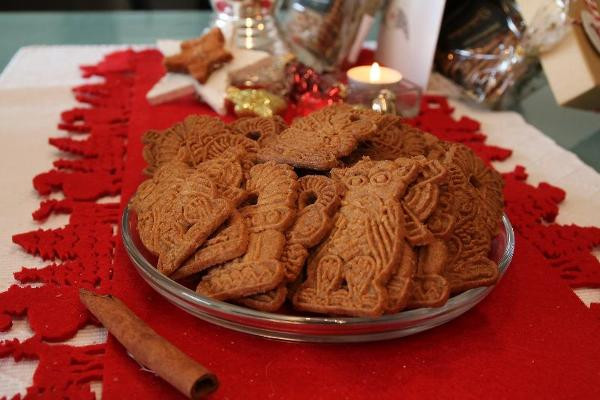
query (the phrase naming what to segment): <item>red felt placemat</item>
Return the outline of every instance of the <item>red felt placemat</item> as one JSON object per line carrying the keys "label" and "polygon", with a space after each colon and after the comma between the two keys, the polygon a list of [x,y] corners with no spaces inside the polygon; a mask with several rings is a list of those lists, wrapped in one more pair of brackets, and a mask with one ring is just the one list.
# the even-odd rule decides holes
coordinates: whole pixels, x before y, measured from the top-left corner
{"label": "red felt placemat", "polygon": [[[76,87],[73,93],[82,106],[62,114],[59,129],[70,132],[68,137],[51,138],[49,144],[70,155],[54,161],[54,168],[35,177],[32,184],[43,199],[33,218],[41,221],[53,213],[69,213],[69,224],[63,228],[31,231],[14,235],[12,240],[24,250],[52,263],[39,267],[26,267],[14,275],[20,284],[0,293],[0,330],[9,330],[15,317],[25,316],[35,336],[24,341],[14,340],[0,342],[0,358],[39,359],[32,385],[23,399],[53,398],[94,399],[89,382],[103,378],[103,399],[175,399],[183,397],[151,373],[143,370],[110,335],[106,345],[76,346],[49,343],[73,337],[83,326],[93,321],[79,302],[76,290],[81,287],[116,294],[158,332],[219,375],[221,386],[211,399],[342,399],[385,398],[600,398],[600,360],[598,304],[588,310],[570,289],[576,287],[600,287],[600,265],[590,251],[600,244],[600,229],[593,227],[563,226],[553,223],[566,193],[544,182],[536,187],[527,184],[523,166],[505,176],[506,210],[516,231],[516,251],[511,267],[492,293],[471,311],[449,323],[418,335],[376,343],[354,344],[296,344],[274,341],[226,330],[190,316],[166,301],[145,284],[129,261],[114,226],[118,223],[120,212],[143,178],[140,136],[148,129],[162,129],[192,113],[210,114],[212,110],[191,98],[159,106],[150,106],[145,99],[146,92],[164,73],[159,52],[153,51],[113,53],[97,65],[83,68],[84,74],[102,76],[105,82]],[[479,123],[467,117],[455,119],[445,98],[426,96],[421,114],[410,122],[445,139],[461,141],[475,150],[486,161],[509,158],[510,150],[487,145]],[[121,203],[96,202],[103,196],[121,193]],[[65,200],[45,200],[52,191],[61,191]]]}
{"label": "red felt placemat", "polygon": [[[227,330],[197,319],[171,305],[144,283],[130,263],[122,246],[117,246],[112,290],[156,330],[217,373],[222,387],[212,396],[216,399],[286,399],[329,398],[361,399],[373,396],[380,398],[498,397],[537,398],[568,397],[579,398],[600,396],[600,348],[597,341],[600,326],[566,284],[549,269],[547,260],[523,234],[518,233],[514,260],[506,275],[493,292],[479,306],[451,323],[411,337],[377,343],[333,345],[281,343]],[[163,72],[159,63],[152,59],[138,72],[129,124],[127,163],[123,180],[123,203],[131,196],[142,179],[141,134],[148,129],[165,128],[190,113],[206,113],[210,111],[192,100],[152,107],[144,100],[145,92]],[[110,338],[106,351],[104,393],[105,399],[118,399],[128,396],[149,399],[178,398],[179,394],[150,374],[141,372],[139,366],[126,355],[120,345]],[[431,131],[437,129],[434,122],[450,124],[448,114],[441,110],[438,119],[430,119]],[[512,175],[506,190],[520,191],[519,185],[526,185]],[[520,218],[515,211],[510,218]],[[477,122],[465,120],[466,124]]]}

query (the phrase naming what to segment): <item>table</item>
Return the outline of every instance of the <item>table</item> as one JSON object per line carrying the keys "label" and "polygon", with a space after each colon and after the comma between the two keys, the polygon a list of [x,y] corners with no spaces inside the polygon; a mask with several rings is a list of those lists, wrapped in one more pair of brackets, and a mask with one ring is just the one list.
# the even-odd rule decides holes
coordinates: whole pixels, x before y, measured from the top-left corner
{"label": "table", "polygon": [[[206,11],[120,11],[116,12],[62,12],[0,13],[0,69],[4,68],[14,53],[22,46],[48,44],[132,44],[153,43],[159,38],[186,38],[198,35],[209,22],[210,13]],[[526,120],[561,145],[578,155],[584,162],[600,171],[600,114],[558,107],[543,75],[538,78],[539,88],[517,104],[515,108]],[[372,40],[376,39],[377,25],[368,36]]]}
{"label": "table", "polygon": [[[0,136],[4,155],[0,161],[1,181],[4,187],[11,187],[0,199],[1,217],[5,237],[39,227],[28,216],[39,204],[38,196],[32,192],[30,180],[35,174],[51,168],[50,162],[57,154],[47,143],[48,136],[60,135],[54,129],[59,112],[76,105],[69,88],[82,81],[77,76],[77,64],[98,62],[102,54],[115,49],[115,47],[43,47],[24,49],[0,78],[0,116],[3,120]],[[527,125],[517,113],[494,113],[475,109],[463,104],[456,104],[458,115],[467,114],[482,121],[490,143],[515,149],[515,153],[510,160],[501,164],[502,170],[508,170],[518,163],[526,165],[533,182],[547,180],[566,189],[569,197],[561,207],[560,222],[587,225],[600,225],[600,216],[596,211],[600,203],[600,176],[536,129]],[[0,14],[0,25],[10,33],[1,36],[0,57],[13,50],[7,37],[15,37],[18,27],[39,25],[43,19],[48,37],[34,35],[20,38],[22,44],[33,43],[31,37],[45,43],[149,43],[158,37],[186,37],[196,34],[208,19],[205,13],[66,13],[60,14],[52,13],[46,18],[39,14]],[[12,281],[11,273],[24,265],[42,265],[41,261],[27,255],[7,240],[1,240],[0,248],[0,290],[5,290]],[[0,382],[7,382],[13,393],[5,393],[0,389],[0,395],[23,392],[30,382],[22,376],[30,376],[35,367],[35,362],[21,362],[17,364],[5,359],[0,361]],[[575,125],[581,129],[595,127],[583,146],[591,148],[590,153],[599,170],[598,144],[594,149],[594,143],[600,143],[600,116],[583,113],[591,122],[572,116],[574,121],[584,121]],[[536,108],[543,108],[545,103],[553,100],[543,89],[521,103],[522,115],[531,123],[539,128],[530,118]],[[105,332],[88,327],[70,341],[76,344],[100,343],[105,340]],[[11,332],[0,335],[0,340],[14,337],[27,338],[30,334],[25,321],[19,321]],[[574,136],[564,135],[569,123],[561,119],[553,128],[564,136],[560,141],[579,143]],[[43,228],[59,227],[65,224],[66,219],[54,216]],[[598,294],[580,290],[580,296],[587,302],[596,299]],[[152,27],[160,22],[170,21],[170,28],[157,32]],[[107,25],[110,20],[115,31],[110,34],[103,31]],[[189,22],[190,26],[176,25],[178,17]],[[7,23],[9,17],[22,23]],[[23,162],[22,154],[28,154],[27,163]],[[144,28],[153,34],[144,37]],[[86,28],[78,35],[77,26]],[[24,69],[29,76],[21,76]]]}

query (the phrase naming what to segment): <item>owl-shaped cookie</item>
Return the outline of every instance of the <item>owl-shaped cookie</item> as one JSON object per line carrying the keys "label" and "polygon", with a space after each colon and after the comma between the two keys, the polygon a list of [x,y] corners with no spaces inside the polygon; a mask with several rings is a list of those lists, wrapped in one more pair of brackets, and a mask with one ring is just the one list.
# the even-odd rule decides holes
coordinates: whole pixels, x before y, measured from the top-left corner
{"label": "owl-shaped cookie", "polygon": [[307,279],[296,292],[293,299],[294,305],[301,310],[321,313],[356,316],[376,316],[384,313],[388,298],[386,285],[395,268],[400,264],[405,243],[404,215],[400,201],[412,181],[418,176],[420,162],[407,158],[395,160],[375,161],[363,159],[350,168],[332,170],[331,177],[345,186],[345,193],[331,233],[308,262]]}

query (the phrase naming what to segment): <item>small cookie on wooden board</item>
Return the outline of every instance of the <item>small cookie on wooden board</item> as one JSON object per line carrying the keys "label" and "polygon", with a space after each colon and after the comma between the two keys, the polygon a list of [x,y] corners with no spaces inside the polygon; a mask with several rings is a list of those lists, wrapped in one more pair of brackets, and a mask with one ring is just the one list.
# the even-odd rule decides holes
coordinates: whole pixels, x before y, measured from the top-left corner
{"label": "small cookie on wooden board", "polygon": [[377,129],[376,120],[377,116],[356,110],[348,105],[338,104],[326,107],[307,116],[294,120],[292,125],[259,151],[258,156],[259,161],[274,161],[291,165],[295,167],[316,170],[325,171],[340,165],[339,159],[352,153],[361,141],[371,136]]}
{"label": "small cookie on wooden board", "polygon": [[198,38],[184,41],[180,44],[181,51],[177,54],[170,56],[164,58],[164,65],[168,71],[188,73],[201,83],[205,83],[213,72],[219,68],[224,63],[230,61],[233,57],[231,53],[225,49],[225,38],[219,28],[213,28],[207,33]]}

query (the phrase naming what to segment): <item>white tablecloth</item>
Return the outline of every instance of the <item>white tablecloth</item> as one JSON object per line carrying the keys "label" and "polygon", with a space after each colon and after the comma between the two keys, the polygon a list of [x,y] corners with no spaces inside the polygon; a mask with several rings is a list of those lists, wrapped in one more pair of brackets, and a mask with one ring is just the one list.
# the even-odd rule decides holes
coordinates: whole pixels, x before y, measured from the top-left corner
{"label": "white tablecloth", "polygon": [[[0,198],[0,226],[2,230],[0,245],[0,291],[6,290],[14,281],[12,274],[23,266],[44,266],[43,260],[28,255],[10,241],[13,234],[38,229],[40,225],[32,220],[31,213],[38,208],[40,199],[32,187],[31,180],[37,174],[52,168],[51,162],[59,157],[59,152],[48,144],[48,137],[66,135],[56,128],[60,112],[76,105],[70,90],[72,86],[85,82],[80,78],[78,65],[97,63],[103,55],[124,46],[39,46],[21,48],[0,76],[0,182],[3,192]],[[600,175],[570,152],[562,148],[531,125],[527,124],[519,114],[512,112],[492,112],[474,109],[464,104],[453,103],[456,108],[456,116],[467,115],[482,122],[482,129],[488,136],[488,143],[514,150],[510,160],[495,164],[500,171],[510,171],[519,163],[527,168],[530,184],[545,181],[565,189],[568,196],[561,206],[558,222],[600,226]],[[10,359],[0,359],[0,396],[12,397],[16,393],[24,394],[31,381],[36,362],[26,361],[15,363]],[[107,338],[104,329],[90,327],[81,331],[67,343],[81,345],[104,342]],[[15,338],[24,339],[32,335],[25,320],[18,320],[9,332],[0,333],[0,340]],[[583,289],[576,292],[585,304],[600,301],[600,291]],[[67,221],[66,216],[53,216],[40,226],[46,229],[63,226]],[[99,392],[99,385],[93,387]]]}

